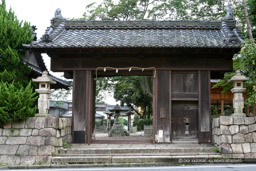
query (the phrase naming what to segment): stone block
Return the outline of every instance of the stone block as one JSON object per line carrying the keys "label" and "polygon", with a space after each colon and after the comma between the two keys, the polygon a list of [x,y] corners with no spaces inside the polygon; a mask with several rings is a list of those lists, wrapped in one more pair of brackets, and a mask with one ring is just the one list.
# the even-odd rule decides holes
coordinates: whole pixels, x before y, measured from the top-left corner
{"label": "stone block", "polygon": [[256,153],[256,143],[251,143],[251,151],[252,153]]}
{"label": "stone block", "polygon": [[31,136],[32,132],[32,129],[20,129],[20,136]]}
{"label": "stone block", "polygon": [[36,160],[36,156],[22,156],[20,160],[21,160],[21,164],[24,165],[30,165],[30,166],[34,164]]}
{"label": "stone block", "polygon": [[7,137],[0,137],[0,144],[5,144],[7,139]]}
{"label": "stone block", "polygon": [[220,128],[217,128],[217,135],[220,135],[221,133]]}
{"label": "stone block", "polygon": [[38,150],[38,155],[52,155],[52,154],[54,151],[54,147],[50,145],[46,145],[48,146],[40,146]]}
{"label": "stone block", "polygon": [[61,129],[61,137],[65,136],[66,135],[65,130],[66,129]]}
{"label": "stone block", "polygon": [[11,133],[10,129],[3,129],[2,137],[3,136],[10,136],[11,134]]}
{"label": "stone block", "polygon": [[245,155],[243,154],[233,154],[233,158],[237,158],[241,159],[245,158]]}
{"label": "stone block", "polygon": [[252,159],[253,157],[252,153],[245,153],[244,156],[245,154],[245,158],[247,158]]}
{"label": "stone block", "polygon": [[3,128],[6,129],[10,129],[11,128],[11,124],[7,124],[6,126],[5,124]]}
{"label": "stone block", "polygon": [[28,155],[29,154],[30,146],[28,145],[20,145],[18,149],[17,153],[23,156]]}
{"label": "stone block", "polygon": [[35,129],[33,129],[32,134],[32,136],[36,136],[39,135],[39,130]]}
{"label": "stone block", "polygon": [[72,128],[71,127],[67,127],[67,133],[69,136],[72,132]]}
{"label": "stone block", "polygon": [[240,132],[241,134],[245,134],[249,133],[248,126],[246,126],[242,125],[241,127],[240,125]]}
{"label": "stone block", "polygon": [[256,132],[254,132],[250,134],[252,134],[252,140],[254,141],[251,141],[256,143]]}
{"label": "stone block", "polygon": [[62,147],[63,144],[62,139],[62,138],[51,137],[47,137],[46,140],[45,145],[51,145],[57,147]]}
{"label": "stone block", "polygon": [[224,125],[220,125],[220,134],[225,135],[230,135],[230,131],[228,126]]}
{"label": "stone block", "polygon": [[245,142],[253,142],[253,137],[252,133],[248,133],[250,134],[245,134]]}
{"label": "stone block", "polygon": [[242,145],[244,154],[245,153],[250,153],[251,152],[251,148],[250,143],[245,143],[243,144]]}
{"label": "stone block", "polygon": [[25,126],[25,121],[20,121],[22,122],[16,122],[12,124],[12,128],[24,128]]}
{"label": "stone block", "polygon": [[237,125],[232,125],[230,126],[229,127],[230,133],[233,135],[239,133],[239,126]]}
{"label": "stone block", "polygon": [[255,123],[255,121],[254,117],[245,117],[244,120],[245,121],[245,125],[250,125]]}
{"label": "stone block", "polygon": [[72,125],[72,118],[67,118],[67,127],[71,127]]}
{"label": "stone block", "polygon": [[31,117],[27,119],[25,123],[25,128],[35,128],[35,125],[36,117]]}
{"label": "stone block", "polygon": [[72,143],[72,135],[70,134],[71,135],[67,135],[67,142],[68,144]]}
{"label": "stone block", "polygon": [[20,157],[19,157],[12,155],[2,155],[4,156],[0,156],[0,162],[7,165],[19,165],[20,163]]}
{"label": "stone block", "polygon": [[63,123],[64,128],[68,127],[67,126],[67,118],[61,118],[61,119]]}
{"label": "stone block", "polygon": [[251,124],[253,125],[249,125],[249,132],[255,132],[256,130],[256,124]]}
{"label": "stone block", "polygon": [[233,123],[233,117],[229,116],[221,116],[219,117],[220,119],[220,125],[232,125]]}
{"label": "stone block", "polygon": [[215,127],[215,119],[216,119],[215,117],[212,121],[212,129],[216,128]]}
{"label": "stone block", "polygon": [[57,132],[56,129],[52,128],[44,128],[39,130],[39,134],[40,136],[44,136],[48,137],[51,136],[56,137]]}
{"label": "stone block", "polygon": [[245,141],[244,134],[239,134],[241,133],[233,135],[233,139],[232,137],[233,143],[244,143]]}
{"label": "stone block", "polygon": [[45,122],[46,118],[44,117],[37,117],[35,123],[35,128],[37,129],[41,129],[45,127]]}
{"label": "stone block", "polygon": [[0,128],[0,136],[2,136],[3,131],[4,130]]}
{"label": "stone block", "polygon": [[21,144],[25,144],[27,140],[27,137],[8,137],[7,142],[6,140],[6,144],[12,144],[10,145]]}
{"label": "stone block", "polygon": [[213,128],[212,131],[212,135],[217,135],[217,128]]}
{"label": "stone block", "polygon": [[222,144],[220,147],[220,149],[221,153],[226,154],[232,153],[232,150],[230,144]]}
{"label": "stone block", "polygon": [[239,125],[244,125],[245,122],[243,117],[234,117],[233,120],[234,124]]}
{"label": "stone block", "polygon": [[56,137],[59,138],[60,136],[60,130],[57,130],[57,132]]}
{"label": "stone block", "polygon": [[38,153],[37,154],[38,150],[38,147],[34,146],[30,146],[29,155],[37,155]]}
{"label": "stone block", "polygon": [[[20,136],[20,130],[18,129],[14,129],[12,133],[12,131],[10,131],[10,136]],[[12,129],[11,128],[11,130],[12,130]]]}
{"label": "stone block", "polygon": [[221,135],[221,143],[227,144],[231,144],[232,142],[232,140],[231,135]]}
{"label": "stone block", "polygon": [[59,118],[53,117],[48,117],[47,119],[46,117],[45,123],[45,127],[48,128],[53,128],[58,129],[59,123]]}
{"label": "stone block", "polygon": [[231,147],[234,154],[240,154],[238,153],[242,154],[243,152],[242,145],[240,144],[231,144]]}
{"label": "stone block", "polygon": [[40,162],[43,162],[43,164],[49,164],[51,161],[52,156],[36,156],[36,160],[37,164],[40,160]]}
{"label": "stone block", "polygon": [[45,145],[45,137],[37,136],[30,136],[32,137],[28,137],[26,144],[37,146]]}
{"label": "stone block", "polygon": [[0,145],[0,150],[1,148],[0,153],[0,155],[13,155],[17,152],[18,146],[19,145]]}

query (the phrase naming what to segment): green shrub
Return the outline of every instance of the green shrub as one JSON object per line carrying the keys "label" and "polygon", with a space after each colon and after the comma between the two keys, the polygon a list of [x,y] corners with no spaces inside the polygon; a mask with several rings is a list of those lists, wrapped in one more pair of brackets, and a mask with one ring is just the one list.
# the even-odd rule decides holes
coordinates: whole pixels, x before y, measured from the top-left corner
{"label": "green shrub", "polygon": [[25,120],[30,117],[34,116],[36,111],[36,107],[33,107],[34,105],[35,100],[37,99],[36,92],[33,91],[31,84],[31,82],[24,88],[20,87],[18,88],[12,83],[9,84],[4,82],[0,82],[0,126],[6,124]]}
{"label": "green shrub", "polygon": [[147,118],[143,119],[135,119],[134,124],[133,122],[133,126],[137,126],[137,130],[142,131],[140,130],[144,130],[144,125],[152,125],[153,121],[152,123],[152,119],[148,119]]}

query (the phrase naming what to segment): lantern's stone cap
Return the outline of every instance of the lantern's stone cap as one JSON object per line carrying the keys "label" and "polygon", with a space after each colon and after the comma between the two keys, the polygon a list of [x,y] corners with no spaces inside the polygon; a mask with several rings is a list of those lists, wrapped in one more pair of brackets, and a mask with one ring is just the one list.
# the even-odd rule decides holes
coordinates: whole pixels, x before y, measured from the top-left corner
{"label": "lantern's stone cap", "polygon": [[232,77],[230,81],[234,81],[232,82],[237,81],[246,81],[249,79],[243,75],[241,75],[240,70],[237,70],[235,75]]}
{"label": "lantern's stone cap", "polygon": [[52,80],[49,76],[47,71],[44,71],[42,75],[42,76],[37,77],[36,79],[32,79],[33,82],[46,83],[52,84],[56,84],[56,82]]}

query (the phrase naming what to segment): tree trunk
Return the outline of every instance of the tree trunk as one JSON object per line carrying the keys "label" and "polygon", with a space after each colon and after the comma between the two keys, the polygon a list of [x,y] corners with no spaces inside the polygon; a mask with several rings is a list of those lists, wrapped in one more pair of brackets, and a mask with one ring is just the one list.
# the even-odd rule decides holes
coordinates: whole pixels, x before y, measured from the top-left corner
{"label": "tree trunk", "polygon": [[247,29],[249,34],[249,38],[253,41],[254,41],[252,32],[249,18],[247,7],[247,5],[245,0],[243,0],[243,4],[245,13],[245,16],[247,24]]}

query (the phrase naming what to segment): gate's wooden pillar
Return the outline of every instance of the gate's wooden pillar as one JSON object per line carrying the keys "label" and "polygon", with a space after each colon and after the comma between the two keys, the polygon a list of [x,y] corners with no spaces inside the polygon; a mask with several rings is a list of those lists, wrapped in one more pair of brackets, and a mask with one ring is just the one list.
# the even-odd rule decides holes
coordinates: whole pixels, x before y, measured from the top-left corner
{"label": "gate's wooden pillar", "polygon": [[199,143],[204,143],[211,142],[211,110],[210,91],[210,71],[199,71],[199,128],[198,126],[199,130],[198,135]]}
{"label": "gate's wooden pillar", "polygon": [[156,89],[157,87],[156,94],[156,114],[155,120],[156,118],[155,125],[155,134],[157,135],[156,142],[170,142],[171,138],[170,137],[171,131],[170,133],[171,121],[170,123],[171,118],[169,110],[170,99],[169,94],[170,89],[169,84],[169,71],[157,71],[156,84]]}
{"label": "gate's wooden pillar", "polygon": [[73,103],[72,107],[73,127],[73,142],[76,143],[90,143],[91,133],[91,127],[89,126],[91,122],[91,119],[90,119],[92,111],[92,96],[93,92],[92,87],[93,89],[92,80],[92,72],[90,71],[73,71]]}

